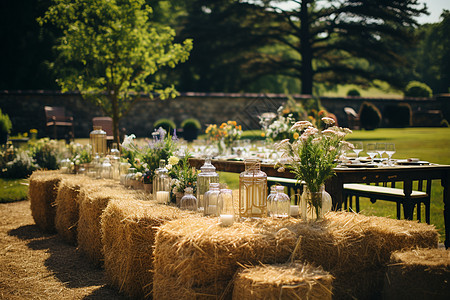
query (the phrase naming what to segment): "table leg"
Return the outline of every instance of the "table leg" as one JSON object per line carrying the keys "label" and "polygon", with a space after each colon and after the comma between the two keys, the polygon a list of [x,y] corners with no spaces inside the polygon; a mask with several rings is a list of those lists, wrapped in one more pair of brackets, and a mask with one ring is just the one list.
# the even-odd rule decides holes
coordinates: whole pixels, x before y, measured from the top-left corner
{"label": "table leg", "polygon": [[450,173],[446,172],[445,176],[441,179],[441,184],[443,188],[444,213],[444,219],[445,239],[444,244],[447,250],[450,246],[450,191],[449,187],[450,181]]}
{"label": "table leg", "polygon": [[326,187],[326,191],[331,195],[332,199],[332,210],[334,211],[341,210],[344,197],[343,196],[343,183],[337,176],[333,176],[333,177],[326,181],[325,185]]}
{"label": "table leg", "polygon": [[404,215],[405,219],[410,220],[414,219],[413,218],[414,207],[415,205],[412,201],[411,197],[412,189],[412,181],[410,180],[405,180],[403,189],[404,189],[405,199],[403,202],[403,207]]}

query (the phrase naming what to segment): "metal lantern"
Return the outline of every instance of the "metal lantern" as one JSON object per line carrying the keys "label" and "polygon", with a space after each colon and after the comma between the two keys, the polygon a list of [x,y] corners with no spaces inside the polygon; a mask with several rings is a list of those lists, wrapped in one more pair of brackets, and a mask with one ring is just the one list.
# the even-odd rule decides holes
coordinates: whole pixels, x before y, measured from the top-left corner
{"label": "metal lantern", "polygon": [[105,131],[103,131],[101,126],[93,126],[94,130],[90,133],[90,143],[92,147],[92,155],[98,154],[100,156],[105,156],[107,153],[107,149],[106,140],[107,136]]}
{"label": "metal lantern", "polygon": [[201,172],[197,176],[197,190],[198,210],[203,211],[205,206],[204,201],[204,194],[208,191],[210,187],[210,183],[219,183],[219,173],[215,172],[216,168],[211,164],[211,158],[206,158],[204,165],[200,168]]}
{"label": "metal lantern", "polygon": [[247,159],[244,161],[245,167],[245,171],[240,174],[239,179],[239,218],[264,217],[267,215],[267,175],[260,170],[260,161],[257,159]]}
{"label": "metal lantern", "polygon": [[232,190],[228,189],[221,189],[219,194],[218,201],[218,207],[219,213],[220,225],[225,226],[229,226],[233,224],[234,222],[234,206],[233,199]]}
{"label": "metal lantern", "polygon": [[205,193],[204,198],[204,215],[207,216],[218,216],[219,211],[218,208],[218,199],[220,191],[219,186],[221,185],[218,183],[210,183],[210,187],[209,191]]}
{"label": "metal lantern", "polygon": [[162,204],[166,204],[170,203],[170,182],[171,180],[168,174],[168,170],[165,167],[165,160],[161,159],[159,164],[159,168],[155,172],[153,183],[153,199]]}
{"label": "metal lantern", "polygon": [[185,195],[181,198],[180,203],[180,209],[184,210],[188,210],[197,211],[197,207],[198,203],[197,204],[197,199],[193,194],[193,189],[192,187],[189,187],[185,188]]}

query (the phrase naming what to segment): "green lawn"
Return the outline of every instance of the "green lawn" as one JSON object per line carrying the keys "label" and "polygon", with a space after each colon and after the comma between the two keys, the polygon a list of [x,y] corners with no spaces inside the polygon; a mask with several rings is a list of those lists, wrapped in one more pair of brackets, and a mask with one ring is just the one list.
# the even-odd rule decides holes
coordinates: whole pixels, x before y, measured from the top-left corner
{"label": "green lawn", "polygon": [[0,203],[4,203],[17,201],[26,199],[28,190],[28,179],[0,179]]}

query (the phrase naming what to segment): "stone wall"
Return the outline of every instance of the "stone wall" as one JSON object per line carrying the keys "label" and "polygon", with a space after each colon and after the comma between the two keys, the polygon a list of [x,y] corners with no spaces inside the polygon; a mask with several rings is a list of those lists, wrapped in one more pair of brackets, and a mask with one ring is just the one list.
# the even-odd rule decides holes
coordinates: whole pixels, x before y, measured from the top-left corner
{"label": "stone wall", "polygon": [[[121,120],[120,127],[125,129],[125,133],[135,133],[138,137],[150,136],[155,121],[162,118],[172,119],[179,126],[184,119],[195,118],[199,120],[204,128],[211,123],[219,123],[229,120],[235,120],[246,129],[255,129],[260,127],[258,117],[262,113],[270,111],[275,112],[279,106],[286,102],[284,95],[272,94],[267,95],[259,94],[189,93],[182,93],[179,97],[162,101],[145,98],[126,116]],[[87,137],[92,129],[92,117],[103,115],[100,109],[82,99],[79,94],[44,91],[0,91],[0,107],[2,111],[10,116],[13,124],[13,134],[20,132],[26,132],[32,128],[38,129],[40,137],[48,135],[45,126],[44,106],[62,106],[66,108],[67,114],[74,117],[75,131],[76,137]],[[388,99],[349,97],[336,98],[326,97],[321,98],[322,105],[330,112],[335,114],[341,126],[347,126],[347,118],[344,112],[344,107],[349,106],[357,111],[364,100],[374,103],[382,113],[385,106],[405,102],[410,103],[414,115],[427,114],[431,112],[442,112],[449,119],[450,94],[431,99]],[[299,100],[308,98],[303,96],[295,96]],[[431,124],[435,127],[440,124]]]}

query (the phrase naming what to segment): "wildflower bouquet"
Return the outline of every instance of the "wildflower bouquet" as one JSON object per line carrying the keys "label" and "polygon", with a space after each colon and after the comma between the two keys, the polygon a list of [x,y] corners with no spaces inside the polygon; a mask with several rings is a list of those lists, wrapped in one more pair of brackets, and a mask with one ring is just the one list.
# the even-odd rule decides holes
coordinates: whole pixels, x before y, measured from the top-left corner
{"label": "wildflower bouquet", "polygon": [[171,184],[172,194],[180,193],[184,193],[185,188],[189,187],[193,188],[193,192],[196,193],[197,174],[197,170],[195,168],[191,167],[188,161],[190,155],[186,152],[184,157],[181,161],[177,157],[173,156],[169,158],[169,166],[168,164],[169,175],[173,178]]}
{"label": "wildflower bouquet", "polygon": [[288,139],[283,140],[275,145],[282,153],[281,157],[287,160],[285,166],[293,172],[297,180],[304,180],[309,190],[314,193],[319,191],[320,187],[327,179],[333,175],[333,170],[337,164],[336,160],[343,149],[344,150],[350,149],[354,146],[344,140],[345,136],[352,132],[347,128],[342,128],[334,126],[334,120],[326,117],[321,119],[329,127],[321,132],[308,121],[298,121],[290,129],[293,133],[294,142],[292,142]]}
{"label": "wildflower bouquet", "polygon": [[242,125],[237,125],[237,121],[227,121],[226,123],[222,123],[219,127],[215,124],[210,124],[207,128],[205,132],[209,140],[218,142],[219,152],[223,152],[223,147],[222,142],[226,148],[230,149],[234,141],[240,139],[242,132]]}

